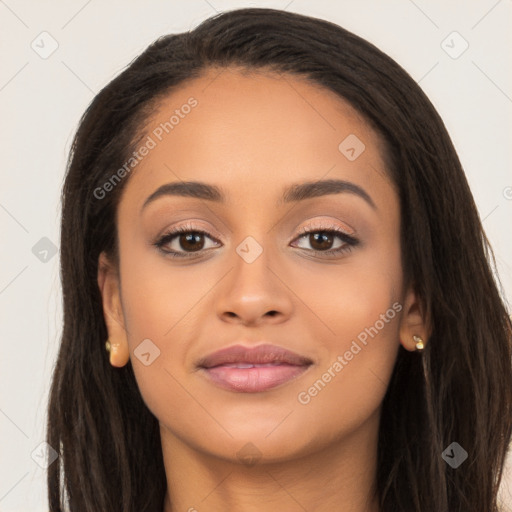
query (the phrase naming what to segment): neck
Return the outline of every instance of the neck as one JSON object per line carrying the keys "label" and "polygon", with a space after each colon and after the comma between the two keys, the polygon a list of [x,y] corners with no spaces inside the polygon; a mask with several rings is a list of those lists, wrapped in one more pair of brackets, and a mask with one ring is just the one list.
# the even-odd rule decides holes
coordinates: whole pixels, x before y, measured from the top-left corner
{"label": "neck", "polygon": [[204,511],[219,512],[258,512],[263,509],[267,512],[287,511],[292,512],[339,510],[346,512],[379,512],[378,502],[374,495],[376,472],[378,417],[373,417],[351,435],[314,452],[282,462],[245,464],[215,457],[197,451],[172,435],[169,430],[161,425],[161,437],[167,483],[164,512],[200,512]]}

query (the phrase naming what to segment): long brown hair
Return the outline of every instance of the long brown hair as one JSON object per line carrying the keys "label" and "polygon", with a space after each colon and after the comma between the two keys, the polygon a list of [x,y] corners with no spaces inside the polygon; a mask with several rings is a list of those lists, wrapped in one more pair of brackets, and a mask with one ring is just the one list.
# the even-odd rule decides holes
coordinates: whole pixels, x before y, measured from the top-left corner
{"label": "long brown hair", "polygon": [[[259,68],[305,77],[349,101],[385,140],[389,175],[399,192],[401,212],[401,240],[406,284],[411,284],[421,300],[432,331],[422,355],[400,349],[383,404],[379,433],[377,489],[381,512],[495,512],[503,465],[511,435],[512,372],[511,323],[492,271],[496,268],[465,175],[443,122],[419,86],[396,62],[365,40],[328,21],[278,10],[250,8],[224,12],[205,21],[190,32],[165,36],[154,42],[94,98],[81,120],[72,147],[62,192],[61,257],[64,321],[61,343],[52,382],[48,412],[47,441],[61,456],[47,469],[50,512],[161,512],[166,485],[158,422],[141,399],[130,361],[124,368],[111,368],[104,346],[107,335],[97,277],[98,254],[104,250],[118,262],[116,207],[128,176],[101,200],[94,194],[128,158],[141,136],[140,129],[162,97],[212,67],[240,66],[249,69]],[[468,453],[468,459],[456,470],[446,463],[441,453],[454,441]]]}

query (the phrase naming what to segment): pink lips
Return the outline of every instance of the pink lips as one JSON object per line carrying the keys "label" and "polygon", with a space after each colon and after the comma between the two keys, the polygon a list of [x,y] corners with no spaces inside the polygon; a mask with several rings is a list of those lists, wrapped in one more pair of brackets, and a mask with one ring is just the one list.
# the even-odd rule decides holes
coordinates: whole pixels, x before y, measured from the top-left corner
{"label": "pink lips", "polygon": [[306,371],[313,362],[309,359],[285,349],[268,343],[252,348],[236,345],[218,351],[200,360],[197,365],[204,374],[215,384],[225,389],[233,391],[254,393],[268,390],[286,382],[298,376]]}

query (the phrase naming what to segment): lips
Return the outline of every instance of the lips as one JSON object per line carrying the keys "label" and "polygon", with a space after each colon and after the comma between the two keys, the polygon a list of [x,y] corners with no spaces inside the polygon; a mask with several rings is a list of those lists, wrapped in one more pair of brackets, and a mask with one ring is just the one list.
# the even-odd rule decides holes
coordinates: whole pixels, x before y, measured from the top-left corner
{"label": "lips", "polygon": [[275,345],[263,344],[252,348],[236,345],[215,352],[198,361],[197,366],[201,373],[214,384],[230,391],[245,392],[261,392],[278,386],[304,373],[313,363],[311,359]]}
{"label": "lips", "polygon": [[299,366],[312,363],[311,359],[305,357],[283,348],[269,344],[263,344],[252,348],[239,345],[235,345],[215,352],[198,361],[198,366],[205,368],[210,368],[221,365],[244,363],[255,365],[259,365],[273,363],[282,363]]}

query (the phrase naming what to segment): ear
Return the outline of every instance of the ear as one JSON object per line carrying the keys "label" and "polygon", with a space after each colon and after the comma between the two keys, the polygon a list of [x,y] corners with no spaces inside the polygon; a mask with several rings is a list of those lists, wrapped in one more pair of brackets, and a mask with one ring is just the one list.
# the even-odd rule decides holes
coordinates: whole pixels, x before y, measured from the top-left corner
{"label": "ear", "polygon": [[110,362],[112,366],[119,367],[126,365],[129,359],[129,349],[124,317],[120,297],[120,291],[118,271],[110,261],[103,251],[98,258],[98,274],[97,278],[99,288],[102,298],[104,317],[108,332],[108,339],[111,347],[110,352]]}
{"label": "ear", "polygon": [[413,336],[417,336],[422,339],[425,346],[430,335],[430,329],[427,321],[424,316],[424,309],[419,301],[415,292],[411,288],[406,294],[403,307],[403,311],[399,330],[400,342],[407,351],[416,351],[416,342]]}

